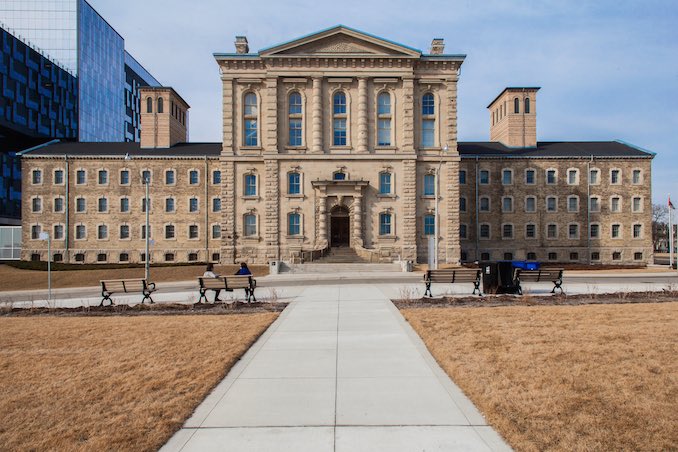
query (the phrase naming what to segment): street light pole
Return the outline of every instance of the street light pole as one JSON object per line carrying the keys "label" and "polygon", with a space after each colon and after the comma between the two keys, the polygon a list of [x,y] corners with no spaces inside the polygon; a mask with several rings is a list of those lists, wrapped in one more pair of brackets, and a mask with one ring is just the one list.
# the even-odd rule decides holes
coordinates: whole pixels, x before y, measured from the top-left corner
{"label": "street light pole", "polygon": [[145,278],[148,283],[150,280],[150,261],[149,250],[150,228],[149,214],[150,208],[149,201],[149,188],[150,182],[148,176],[144,176],[145,192],[145,217],[146,221],[145,232]]}
{"label": "street light pole", "polygon": [[51,302],[52,297],[51,294],[51,238],[48,232],[41,232],[39,236],[40,240],[47,240],[48,252],[47,258],[48,276],[48,302]]}

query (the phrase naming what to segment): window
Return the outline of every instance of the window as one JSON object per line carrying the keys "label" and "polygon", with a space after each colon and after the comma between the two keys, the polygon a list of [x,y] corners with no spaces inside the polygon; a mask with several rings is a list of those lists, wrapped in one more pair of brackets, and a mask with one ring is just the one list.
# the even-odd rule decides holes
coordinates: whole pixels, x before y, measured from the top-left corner
{"label": "window", "polygon": [[165,239],[174,239],[175,237],[175,229],[174,225],[166,225],[165,228]]}
{"label": "window", "polygon": [[64,199],[60,197],[58,198],[54,198],[53,203],[54,212],[63,212],[64,208]]}
{"label": "window", "polygon": [[142,198],[142,212],[145,213],[146,211],[146,204],[148,203],[149,212],[152,207],[152,203],[150,197],[149,199],[145,198]]}
{"label": "window", "polygon": [[435,196],[435,175],[431,174],[428,174],[424,175],[424,188],[423,186],[424,191],[423,195],[426,196]]}
{"label": "window", "polygon": [[611,227],[611,237],[614,238],[620,238],[621,236],[621,225],[619,224],[612,224]]}
{"label": "window", "polygon": [[638,239],[638,238],[642,238],[642,225],[640,224],[634,224],[633,227],[633,238]]}
{"label": "window", "polygon": [[530,112],[530,100],[529,98],[525,98],[524,103],[524,112],[525,114],[529,114]]}
{"label": "window", "polygon": [[31,239],[35,240],[39,239],[39,238],[41,231],[41,226],[39,225],[32,225],[31,228]]}
{"label": "window", "polygon": [[199,238],[198,229],[198,225],[189,225],[189,239],[197,239]]}
{"label": "window", "polygon": [[525,212],[531,213],[536,212],[536,197],[532,196],[528,196],[525,200]]}
{"label": "window", "polygon": [[600,205],[599,198],[597,197],[591,197],[590,200],[590,211],[593,212],[599,212],[600,210]]}
{"label": "window", "polygon": [[528,252],[526,256],[527,258],[527,260],[529,260],[533,261],[537,259],[536,253],[532,252]]}
{"label": "window", "polygon": [[[143,225],[141,227],[141,239],[145,239],[146,237],[146,227],[147,226]],[[149,228],[149,238],[153,237],[152,236],[152,228]]]}
{"label": "window", "polygon": [[502,238],[508,239],[512,239],[513,237],[513,225],[511,224],[504,224],[502,227]]}
{"label": "window", "polygon": [[612,169],[610,172],[610,184],[616,185],[621,183],[621,175],[620,177],[621,171],[618,169]]}
{"label": "window", "polygon": [[54,171],[54,184],[59,185],[63,184],[64,182],[64,171],[59,169]]}
{"label": "window", "polygon": [[212,239],[220,239],[221,237],[221,225],[217,224],[213,225],[212,226]]}
{"label": "window", "polygon": [[379,217],[380,235],[392,235],[392,215],[389,213],[381,213]]}
{"label": "window", "polygon": [[145,184],[150,184],[151,182],[151,171],[149,170],[143,170],[141,175],[142,177],[142,183]]}
{"label": "window", "polygon": [[578,183],[578,170],[574,169],[569,169],[567,175],[567,180],[569,185],[577,185]]}
{"label": "window", "polygon": [[175,171],[173,170],[167,170],[165,173],[165,184],[168,185],[174,185],[176,181],[175,178]]}
{"label": "window", "polygon": [[569,255],[570,260],[573,261],[578,261],[579,259],[579,254],[576,252],[571,252]]}
{"label": "window", "polygon": [[167,262],[173,262],[175,259],[175,254],[173,253],[165,253],[164,256],[164,260]]}
{"label": "window", "polygon": [[159,97],[157,101],[157,112],[160,113],[164,113],[164,101],[162,97]]}
{"label": "window", "polygon": [[480,170],[479,174],[480,184],[485,185],[489,184],[490,180],[490,174],[488,170]]}
{"label": "window", "polygon": [[119,231],[119,235],[120,239],[129,239],[130,237],[130,230],[129,225],[120,225]]}
{"label": "window", "polygon": [[552,239],[556,239],[558,235],[558,229],[556,224],[548,224],[547,227],[547,238]]}
{"label": "window", "polygon": [[552,185],[556,184],[557,174],[556,170],[552,169],[550,169],[546,171],[546,183],[550,185]]}
{"label": "window", "polygon": [[120,212],[124,213],[129,212],[130,208],[129,207],[129,199],[127,198],[121,198],[120,201]]}
{"label": "window", "polygon": [[173,198],[166,198],[165,201],[165,212],[175,212],[175,199]]}
{"label": "window", "polygon": [[421,143],[422,147],[433,147],[435,144],[435,102],[433,94],[427,92],[422,99],[422,130]]}
{"label": "window", "polygon": [[346,106],[346,96],[344,92],[340,91],[333,95],[333,146],[347,146],[347,130],[346,126],[347,122],[346,115],[347,111]]}
{"label": "window", "polygon": [[490,253],[486,252],[482,252],[484,253],[481,253],[481,260],[484,261],[489,261],[490,259]]}
{"label": "window", "polygon": [[140,253],[140,261],[142,262],[146,262],[146,254],[144,253]]}
{"label": "window", "polygon": [[460,170],[459,173],[459,184],[463,185],[466,184],[466,179],[467,173],[466,175],[466,170]]}
{"label": "window", "polygon": [[505,185],[511,185],[512,183],[512,179],[513,171],[509,169],[504,169],[502,172],[502,184]]}
{"label": "window", "polygon": [[598,252],[592,252],[591,255],[591,260],[594,261],[599,261],[600,259],[600,253]]}
{"label": "window", "polygon": [[300,235],[301,231],[301,215],[297,213],[290,213],[288,216],[288,235],[292,236],[296,236]]}
{"label": "window", "polygon": [[460,212],[466,212],[467,210],[467,201],[466,197],[460,197],[459,202],[459,208]]}
{"label": "window", "polygon": [[579,237],[579,225],[577,224],[572,224],[568,225],[568,235],[569,239],[578,239]]}
{"label": "window", "polygon": [[424,235],[427,236],[431,236],[435,234],[435,216],[430,214],[424,216]]}
{"label": "window", "polygon": [[610,200],[610,211],[615,213],[621,211],[621,205],[620,198],[618,197],[612,197]]}
{"label": "window", "polygon": [[188,256],[188,261],[190,262],[194,262],[198,260],[198,254],[196,253],[189,253]]}
{"label": "window", "polygon": [[489,212],[490,210],[490,201],[489,197],[483,196],[484,197],[480,197],[479,202],[480,200],[480,204],[479,208],[480,212]]}
{"label": "window", "polygon": [[63,262],[63,254],[61,253],[55,253],[53,256],[53,261],[56,262]]}
{"label": "window", "polygon": [[107,254],[105,253],[101,253],[97,254],[97,262],[107,262]]}
{"label": "window", "polygon": [[505,212],[512,212],[513,210],[513,198],[511,197],[503,197],[502,202],[502,211]]}
{"label": "window", "polygon": [[531,239],[536,238],[536,225],[534,224],[526,224],[525,229],[525,236],[526,238]]}
{"label": "window", "polygon": [[213,198],[212,201],[212,211],[215,212],[220,212],[221,210],[221,198]]}
{"label": "window", "polygon": [[480,230],[479,234],[481,239],[489,239],[490,237],[490,225],[488,224],[481,224],[480,226]]}
{"label": "window", "polygon": [[107,239],[108,237],[108,229],[106,225],[99,225],[97,228],[97,238],[101,240],[102,239]]}
{"label": "window", "polygon": [[643,253],[641,252],[635,252],[634,255],[634,260],[636,260],[638,261],[643,259]]}
{"label": "window", "polygon": [[82,213],[86,211],[86,202],[85,198],[79,197],[80,198],[76,198],[76,212]]}
{"label": "window", "polygon": [[38,197],[34,197],[33,199],[32,197],[32,212],[40,212],[42,209],[42,199]]}
{"label": "window", "polygon": [[63,239],[64,233],[64,226],[60,224],[58,224],[53,226],[53,237],[51,237],[55,240],[59,240]]}
{"label": "window", "polygon": [[520,101],[518,97],[517,97],[515,98],[514,99],[514,114],[516,114],[520,113]]}
{"label": "window", "polygon": [[85,260],[85,255],[82,253],[77,253],[75,256],[75,261],[78,262],[84,262]]}
{"label": "window", "polygon": [[193,170],[189,171],[189,184],[192,185],[197,185],[199,182],[199,172],[196,170]]}
{"label": "window", "polygon": [[391,173],[387,172],[381,172],[379,176],[379,188],[380,194],[391,194],[391,177],[392,177]]}
{"label": "window", "polygon": [[513,260],[513,253],[509,252],[507,252],[503,254],[503,259],[508,261]]}
{"label": "window", "polygon": [[146,100],[146,107],[147,113],[152,113],[153,111],[153,102],[151,97],[148,97]]}
{"label": "window", "polygon": [[600,225],[598,224],[591,224],[590,227],[590,238],[595,239],[599,238],[600,234]]}
{"label": "window", "polygon": [[119,256],[119,262],[128,262],[129,260],[129,254],[127,253],[120,253]]}
{"label": "window", "polygon": [[215,185],[217,185],[221,183],[221,172],[220,170],[216,170],[212,172],[212,183]]}
{"label": "window", "polygon": [[220,253],[212,253],[211,258],[212,261],[215,262],[219,262],[220,260]]}
{"label": "window", "polygon": [[557,210],[557,197],[550,196],[546,198],[546,202],[547,212],[556,212]]}
{"label": "window", "polygon": [[244,195],[247,196],[256,196],[257,192],[257,180],[256,175],[252,174],[247,174],[249,175],[245,175],[245,187]]}
{"label": "window", "polygon": [[612,254],[612,258],[614,261],[618,261],[621,260],[621,252],[613,252]]}
{"label": "window", "polygon": [[33,170],[32,173],[32,183],[35,184],[41,184],[42,182],[42,171],[40,170]]}
{"label": "window", "polygon": [[387,92],[382,92],[378,95],[377,118],[378,127],[377,134],[377,146],[391,146],[391,95]]}
{"label": "window", "polygon": [[79,240],[84,240],[86,237],[86,226],[84,225],[76,225],[76,239]]}
{"label": "window", "polygon": [[593,185],[597,185],[599,182],[599,170],[595,169],[591,169],[589,173],[589,184]]}
{"label": "window", "polygon": [[466,224],[460,224],[459,235],[461,240],[462,239],[467,239],[468,229]]}
{"label": "window", "polygon": [[568,212],[578,212],[579,208],[579,198],[576,196],[569,196],[568,199]]}
{"label": "window", "polygon": [[198,199],[194,197],[193,197],[189,199],[189,212],[193,213],[198,212],[199,208]]}
{"label": "window", "polygon": [[525,171],[525,181],[526,185],[534,185],[536,182],[536,171],[532,169],[529,169]]}
{"label": "window", "polygon": [[333,173],[333,180],[346,180],[346,174],[342,171],[338,171]]}
{"label": "window", "polygon": [[108,207],[107,198],[103,197],[98,199],[98,211],[102,213],[108,211]]}
{"label": "window", "polygon": [[98,184],[100,185],[104,185],[108,184],[108,171],[106,170],[99,170],[98,173]]}
{"label": "window", "polygon": [[258,146],[258,115],[257,98],[255,94],[250,92],[245,95],[244,100],[244,128],[245,146]]}
{"label": "window", "polygon": [[121,170],[120,173],[120,184],[123,185],[129,185],[130,183],[130,174],[129,170]]}
{"label": "window", "polygon": [[248,214],[244,216],[244,236],[256,236],[257,232],[256,216],[253,214]]}
{"label": "window", "polygon": [[78,185],[82,185],[86,183],[86,171],[81,169],[76,171],[76,184]]}
{"label": "window", "polygon": [[556,261],[557,259],[557,253],[553,252],[549,252],[548,255],[548,260],[552,261]]}
{"label": "window", "polygon": [[632,210],[635,214],[642,211],[642,198],[640,197],[633,197],[632,200]]}
{"label": "window", "polygon": [[632,173],[632,183],[635,185],[637,185],[641,183],[641,170],[637,169],[634,169]]}
{"label": "window", "polygon": [[289,146],[302,146],[302,98],[299,92],[294,92],[289,95],[288,113],[289,115]]}
{"label": "window", "polygon": [[301,178],[299,172],[292,172],[288,174],[288,194],[293,195],[297,195],[301,193],[301,182],[300,184]]}

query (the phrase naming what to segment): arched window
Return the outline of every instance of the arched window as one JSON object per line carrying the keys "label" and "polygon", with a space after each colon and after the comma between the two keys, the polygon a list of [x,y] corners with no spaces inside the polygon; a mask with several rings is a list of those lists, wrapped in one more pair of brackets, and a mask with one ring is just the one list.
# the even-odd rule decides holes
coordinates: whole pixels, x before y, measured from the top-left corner
{"label": "arched window", "polygon": [[389,213],[381,213],[379,219],[379,235],[392,235],[392,215]]}
{"label": "arched window", "polygon": [[163,99],[161,96],[157,101],[157,111],[158,113],[162,113],[164,112]]}
{"label": "arched window", "polygon": [[297,236],[301,234],[301,215],[297,213],[289,213],[288,216],[288,235],[293,236]]}
{"label": "arched window", "polygon": [[293,195],[297,195],[301,193],[301,178],[299,172],[289,172],[288,175],[288,194]]}
{"label": "arched window", "polygon": [[421,143],[422,147],[433,147],[435,144],[435,100],[433,94],[427,92],[422,99],[422,128]]}
{"label": "arched window", "polygon": [[333,173],[333,180],[346,180],[346,173],[345,173],[342,171],[338,171]]}
{"label": "arched window", "polygon": [[244,236],[257,236],[257,226],[256,215],[252,214],[246,214],[244,217]]}
{"label": "arched window", "polygon": [[294,92],[289,95],[288,115],[289,113],[289,146],[302,146],[302,125],[303,121],[302,112],[302,99],[300,93]]}
{"label": "arched window", "polygon": [[392,187],[391,181],[392,177],[391,172],[385,171],[380,173],[379,178],[379,190],[380,194],[384,194],[386,195],[391,194],[391,185]]}
{"label": "arched window", "polygon": [[147,105],[147,113],[152,113],[153,111],[153,102],[151,97],[148,97],[146,101]]}
{"label": "arched window", "polygon": [[245,146],[258,146],[258,116],[257,99],[256,94],[250,92],[245,95],[244,100],[244,130]]}
{"label": "arched window", "polygon": [[520,112],[520,102],[518,97],[517,97],[515,98],[514,99],[514,113],[517,114]]}
{"label": "arched window", "polygon": [[524,103],[524,112],[525,114],[529,114],[530,112],[530,100],[529,98],[525,98]]}
{"label": "arched window", "polygon": [[340,91],[334,94],[333,99],[333,146],[347,146],[347,131],[346,96],[344,92]]}
{"label": "arched window", "polygon": [[377,122],[378,126],[377,135],[377,146],[391,146],[391,95],[387,92],[381,92],[378,96],[377,116],[378,114]]}

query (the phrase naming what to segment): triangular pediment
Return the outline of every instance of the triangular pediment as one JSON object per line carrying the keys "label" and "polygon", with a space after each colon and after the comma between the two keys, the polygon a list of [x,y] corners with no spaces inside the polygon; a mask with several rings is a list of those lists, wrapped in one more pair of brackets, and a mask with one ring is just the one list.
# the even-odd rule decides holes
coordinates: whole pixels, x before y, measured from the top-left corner
{"label": "triangular pediment", "polygon": [[416,58],[421,56],[421,51],[343,26],[338,26],[332,28],[265,49],[259,52],[261,57],[290,56],[308,57],[331,56],[359,56],[376,57],[380,56],[389,57]]}

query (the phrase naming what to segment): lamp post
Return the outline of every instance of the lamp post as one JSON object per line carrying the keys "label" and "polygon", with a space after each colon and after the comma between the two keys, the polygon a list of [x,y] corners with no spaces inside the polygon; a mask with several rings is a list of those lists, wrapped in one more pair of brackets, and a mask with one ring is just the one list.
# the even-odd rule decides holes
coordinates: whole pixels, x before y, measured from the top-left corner
{"label": "lamp post", "polygon": [[47,262],[48,270],[48,303],[51,302],[52,297],[51,296],[51,238],[48,232],[40,232],[39,239],[42,240],[47,240],[48,250]]}
{"label": "lamp post", "polygon": [[434,269],[438,269],[438,265],[439,255],[438,251],[439,247],[439,192],[440,194],[439,182],[444,153],[447,153],[448,149],[447,143],[441,150],[439,164],[436,170],[435,177],[435,184],[434,191],[435,204],[434,227],[434,254],[433,265]]}
{"label": "lamp post", "polygon": [[[145,235],[144,233],[145,241],[145,280],[150,282],[150,258],[149,254],[150,236],[150,220],[149,216],[150,208],[149,190],[150,184],[150,174],[143,170],[142,175],[142,182],[145,186],[144,211],[145,209]],[[128,152],[124,157],[124,161],[131,161],[132,158]]]}

